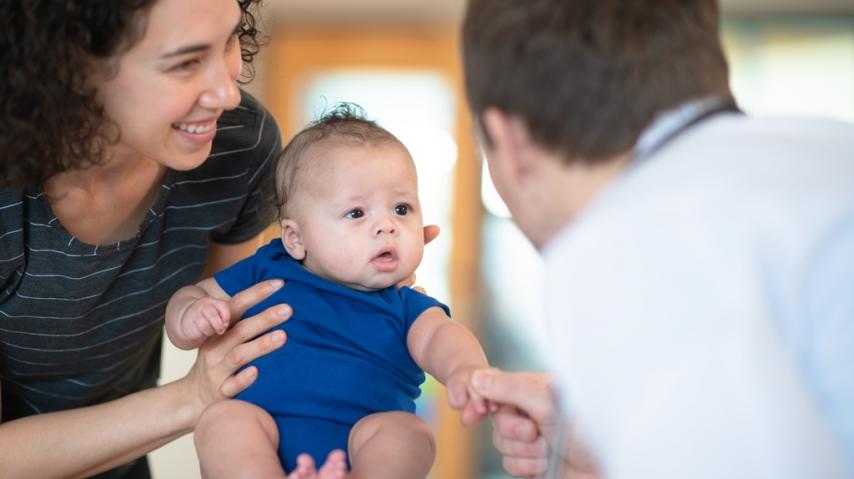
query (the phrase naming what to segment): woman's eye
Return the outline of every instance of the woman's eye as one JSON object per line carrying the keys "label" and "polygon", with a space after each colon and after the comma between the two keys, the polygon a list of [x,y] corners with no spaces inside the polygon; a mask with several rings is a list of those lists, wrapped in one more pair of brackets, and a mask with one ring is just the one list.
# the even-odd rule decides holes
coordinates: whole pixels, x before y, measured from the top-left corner
{"label": "woman's eye", "polygon": [[396,215],[404,216],[404,215],[408,214],[411,209],[409,205],[403,204],[402,204],[395,206],[394,211]]}
{"label": "woman's eye", "polygon": [[352,219],[356,219],[360,218],[364,216],[364,214],[363,210],[356,208],[346,213],[345,217]]}
{"label": "woman's eye", "polygon": [[187,71],[191,69],[202,62],[198,59],[192,59],[180,63],[170,68],[171,71],[180,72]]}

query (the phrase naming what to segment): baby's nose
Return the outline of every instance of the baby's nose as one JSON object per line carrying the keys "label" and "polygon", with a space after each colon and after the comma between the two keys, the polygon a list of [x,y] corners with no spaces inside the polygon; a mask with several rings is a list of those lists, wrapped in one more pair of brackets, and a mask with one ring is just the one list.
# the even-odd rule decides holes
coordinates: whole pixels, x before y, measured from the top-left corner
{"label": "baby's nose", "polygon": [[387,218],[382,221],[377,228],[376,235],[385,234],[392,234],[392,235],[397,233],[397,227],[394,221]]}

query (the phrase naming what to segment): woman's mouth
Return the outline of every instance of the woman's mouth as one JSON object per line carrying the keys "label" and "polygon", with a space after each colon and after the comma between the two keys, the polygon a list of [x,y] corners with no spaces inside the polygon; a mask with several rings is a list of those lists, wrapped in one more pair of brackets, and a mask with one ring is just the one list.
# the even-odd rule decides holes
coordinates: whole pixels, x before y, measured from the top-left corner
{"label": "woman's mouth", "polygon": [[177,123],[172,125],[175,129],[192,134],[203,134],[208,132],[215,128],[217,122],[206,123],[208,124],[192,123]]}
{"label": "woman's mouth", "polygon": [[217,118],[194,122],[178,122],[171,125],[174,130],[186,141],[195,147],[208,145],[213,139],[216,133]]}

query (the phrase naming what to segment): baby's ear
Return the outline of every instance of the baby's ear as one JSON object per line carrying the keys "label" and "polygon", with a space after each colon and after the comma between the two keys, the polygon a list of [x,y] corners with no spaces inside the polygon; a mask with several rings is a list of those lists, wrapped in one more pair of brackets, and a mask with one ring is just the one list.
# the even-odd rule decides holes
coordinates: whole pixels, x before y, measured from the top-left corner
{"label": "baby's ear", "polygon": [[303,244],[300,231],[297,223],[290,219],[283,219],[281,223],[282,230],[281,237],[284,247],[291,257],[299,261],[304,260],[306,253],[305,247]]}

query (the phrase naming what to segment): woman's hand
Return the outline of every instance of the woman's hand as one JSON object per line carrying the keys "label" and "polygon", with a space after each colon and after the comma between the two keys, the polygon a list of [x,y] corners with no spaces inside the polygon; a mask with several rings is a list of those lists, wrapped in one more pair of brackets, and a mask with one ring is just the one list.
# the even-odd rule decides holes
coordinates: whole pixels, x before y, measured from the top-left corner
{"label": "woman's hand", "polygon": [[241,368],[253,360],[282,346],[286,340],[284,331],[276,330],[259,337],[262,333],[283,322],[291,316],[292,309],[286,305],[273,306],[254,316],[238,321],[249,308],[265,299],[285,284],[280,280],[270,280],[255,285],[233,296],[228,302],[233,325],[224,335],[211,337],[200,346],[196,361],[188,374],[183,380],[194,407],[195,415],[194,423],[205,408],[216,401],[232,397],[245,389],[254,382],[257,376],[257,368],[249,367],[237,372]]}
{"label": "woman's hand", "polygon": [[[493,432],[493,443],[503,457],[503,468],[513,476],[530,478],[539,477],[546,473],[550,450],[556,446],[551,443],[557,435],[557,427],[562,427],[555,403],[552,381],[548,374],[533,372],[507,372],[496,369],[482,369],[472,374],[472,385],[476,392],[485,398],[500,405],[498,411],[492,414]],[[597,469],[582,443],[575,437],[569,437],[566,449],[561,453],[563,471],[560,477],[564,479],[594,479],[599,477]]]}

